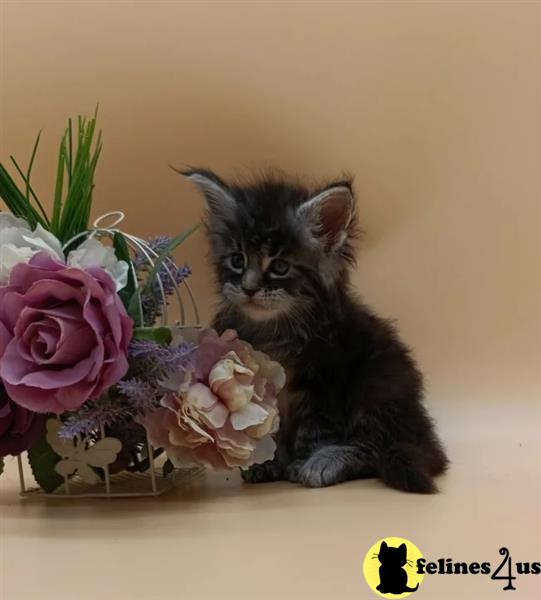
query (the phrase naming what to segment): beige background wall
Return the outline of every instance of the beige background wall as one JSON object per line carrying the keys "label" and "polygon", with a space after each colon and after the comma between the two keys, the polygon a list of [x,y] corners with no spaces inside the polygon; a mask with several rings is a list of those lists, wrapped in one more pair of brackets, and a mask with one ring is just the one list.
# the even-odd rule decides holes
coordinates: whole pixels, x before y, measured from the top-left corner
{"label": "beige background wall", "polygon": [[[226,177],[273,165],[310,178],[329,178],[346,169],[355,175],[360,217],[366,234],[354,285],[382,314],[397,318],[404,336],[413,346],[427,376],[428,401],[453,458],[453,469],[441,483],[442,495],[423,499],[386,490],[377,482],[357,482],[318,492],[284,484],[241,491],[237,475],[211,477],[202,487],[152,504],[125,501],[108,505],[25,504],[16,499],[15,464],[8,465],[7,484],[0,484],[0,532],[6,541],[0,571],[6,598],[72,598],[70,578],[86,584],[80,598],[178,598],[179,586],[187,600],[222,597],[301,598],[368,598],[360,574],[360,556],[383,535],[402,535],[417,542],[432,557],[451,556],[458,560],[498,560],[497,548],[507,543],[517,560],[540,560],[541,447],[539,398],[541,390],[541,180],[541,9],[540,2],[299,1],[295,2],[31,1],[0,1],[0,160],[7,163],[10,152],[25,161],[38,129],[45,129],[36,171],[36,188],[50,201],[59,134],[68,114],[91,113],[98,101],[105,144],[97,179],[95,215],[118,208],[128,213],[126,228],[139,235],[174,234],[199,219],[202,204],[194,189],[168,168],[168,162],[209,166]],[[501,587],[480,577],[433,579],[425,591],[431,599],[496,598]],[[198,232],[178,254],[194,266],[193,281],[205,318],[210,317],[213,299],[203,236]],[[519,598],[538,598],[540,578],[521,578]],[[59,576],[55,544],[69,550],[69,574]],[[239,551],[249,550],[249,567],[239,579]],[[91,565],[101,578],[89,578],[85,565]]]}
{"label": "beige background wall", "polygon": [[[199,218],[200,202],[195,190],[167,167],[169,162],[209,166],[226,176],[272,165],[310,177],[331,177],[346,169],[355,175],[361,221],[367,233],[355,282],[366,299],[386,315],[397,317],[407,339],[413,344],[429,375],[433,402],[454,401],[474,393],[505,401],[539,392],[540,324],[540,92],[540,10],[537,2],[238,2],[2,1],[1,112],[1,160],[7,162],[9,152],[26,161],[37,130],[45,129],[36,172],[36,187],[50,199],[58,138],[67,115],[92,111],[98,101],[105,144],[97,179],[95,214],[118,207],[128,212],[127,228],[139,234],[175,233]],[[195,266],[194,282],[205,317],[211,313],[210,276],[204,260],[204,237],[199,234],[185,246],[183,255]]]}

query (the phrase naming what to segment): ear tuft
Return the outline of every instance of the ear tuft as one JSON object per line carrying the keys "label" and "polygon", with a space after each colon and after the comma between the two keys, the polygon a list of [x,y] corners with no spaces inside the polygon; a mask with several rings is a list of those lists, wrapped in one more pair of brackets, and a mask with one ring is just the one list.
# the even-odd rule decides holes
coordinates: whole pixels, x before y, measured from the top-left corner
{"label": "ear tuft", "polygon": [[231,191],[225,182],[212,171],[204,169],[191,169],[183,171],[175,169],[174,170],[181,174],[197,185],[205,199],[208,211],[211,216],[222,217],[227,213],[233,211],[236,206],[236,201]]}
{"label": "ear tuft", "polygon": [[297,212],[299,217],[304,220],[314,237],[322,241],[329,250],[337,250],[347,238],[349,226],[353,217],[354,201],[350,185],[341,183],[325,189],[301,204]]}

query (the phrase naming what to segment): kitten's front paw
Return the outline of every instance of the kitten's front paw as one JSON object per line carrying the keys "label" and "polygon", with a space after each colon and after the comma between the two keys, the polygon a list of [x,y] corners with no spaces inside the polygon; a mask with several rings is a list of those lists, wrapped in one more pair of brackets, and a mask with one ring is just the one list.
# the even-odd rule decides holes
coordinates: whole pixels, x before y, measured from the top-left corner
{"label": "kitten's front paw", "polygon": [[300,474],[302,469],[306,462],[305,460],[298,460],[300,459],[294,461],[287,467],[286,472],[286,479],[291,482],[296,483],[300,482]]}
{"label": "kitten's front paw", "polygon": [[273,460],[269,460],[263,463],[253,465],[246,470],[241,470],[241,475],[243,480],[248,483],[262,483],[282,480],[282,466]]}
{"label": "kitten's front paw", "polygon": [[321,456],[316,453],[305,462],[299,470],[297,481],[307,487],[317,488],[330,486],[345,481],[347,478],[343,466],[331,457]]}

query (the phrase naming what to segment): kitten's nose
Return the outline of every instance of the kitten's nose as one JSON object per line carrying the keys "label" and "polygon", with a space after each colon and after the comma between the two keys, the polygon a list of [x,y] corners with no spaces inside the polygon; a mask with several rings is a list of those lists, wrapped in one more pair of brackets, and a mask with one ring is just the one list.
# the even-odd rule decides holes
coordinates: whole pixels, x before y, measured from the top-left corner
{"label": "kitten's nose", "polygon": [[257,292],[257,288],[249,288],[242,286],[242,289],[245,295],[249,296],[247,297],[251,297]]}

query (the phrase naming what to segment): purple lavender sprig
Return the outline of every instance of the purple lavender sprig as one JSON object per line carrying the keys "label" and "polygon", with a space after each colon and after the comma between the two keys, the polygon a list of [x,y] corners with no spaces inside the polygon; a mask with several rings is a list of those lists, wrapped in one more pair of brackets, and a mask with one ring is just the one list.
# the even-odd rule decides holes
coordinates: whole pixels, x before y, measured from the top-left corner
{"label": "purple lavender sprig", "polygon": [[[191,268],[188,264],[178,267],[173,257],[169,253],[164,257],[157,274],[152,284],[153,291],[161,295],[161,288],[157,278],[159,278],[164,289],[165,294],[171,294],[174,290],[175,285],[181,284],[192,272]],[[148,245],[152,251],[150,253],[153,257],[160,256],[166,251],[171,242],[171,238],[167,236],[158,236],[148,240]],[[149,269],[151,265],[143,252],[139,248],[135,254],[133,261],[134,267],[139,271],[143,271]]]}
{"label": "purple lavender sprig", "polygon": [[[167,296],[172,295],[177,287],[189,277],[192,272],[191,267],[187,264],[179,267],[171,255],[166,255],[162,261],[155,276],[141,296],[145,325],[151,326],[162,313],[163,305],[167,300]],[[163,256],[171,242],[171,238],[166,236],[159,236],[148,240],[148,244],[152,250],[150,254]],[[148,271],[151,265],[143,252],[139,250],[135,253],[133,264],[139,272]]]}
{"label": "purple lavender sprig", "polygon": [[165,259],[159,269],[148,290],[142,293],[141,298],[144,316],[145,316],[145,325],[151,326],[162,312],[163,304],[166,300],[167,296],[171,295],[175,292],[175,288],[181,284],[192,273],[191,268],[188,264],[178,267],[171,259]]}
{"label": "purple lavender sprig", "polygon": [[149,382],[137,377],[134,377],[129,379],[120,381],[116,386],[122,396],[124,396],[129,402],[131,410],[137,413],[142,413],[156,408],[159,404],[159,393],[156,387],[152,386]]}
{"label": "purple lavender sprig", "polygon": [[71,439],[78,436],[83,437],[90,435],[101,429],[119,421],[125,420],[131,416],[122,404],[115,402],[111,397],[105,397],[96,400],[87,402],[79,411],[70,415],[64,423],[59,431],[59,437],[65,439]]}
{"label": "purple lavender sprig", "polygon": [[191,275],[191,268],[187,263],[179,268],[172,259],[166,258],[161,264],[157,274],[151,284],[152,290],[155,294],[162,295],[162,286],[164,295],[169,295],[173,293],[176,286],[180,285],[183,281]]}
{"label": "purple lavender sprig", "polygon": [[120,382],[115,386],[121,397],[115,397],[109,396],[88,402],[78,411],[70,415],[63,424],[59,432],[59,437],[66,439],[72,439],[76,437],[85,437],[99,431],[103,427],[109,427],[120,422],[127,422],[137,415],[154,409],[159,406],[159,390],[150,383],[140,378],[134,377]]}
{"label": "purple lavender sprig", "polygon": [[193,364],[195,345],[189,343],[183,342],[177,345],[173,345],[165,346],[149,340],[135,340],[130,344],[129,351],[129,357],[135,361],[141,361],[144,365],[146,378],[153,378],[157,383],[157,380],[173,372],[190,368]]}
{"label": "purple lavender sprig", "polygon": [[[148,239],[147,244],[153,251],[155,253],[159,255],[163,254],[166,250],[171,242],[171,238],[168,236],[157,236]],[[139,248],[135,253],[133,263],[136,270],[142,270],[146,269],[150,266],[148,260],[143,252]]]}
{"label": "purple lavender sprig", "polygon": [[78,414],[76,414],[69,417],[62,425],[59,431],[58,436],[62,439],[72,439],[76,437],[85,437],[100,429],[100,423],[95,418],[89,417],[84,417]]}

